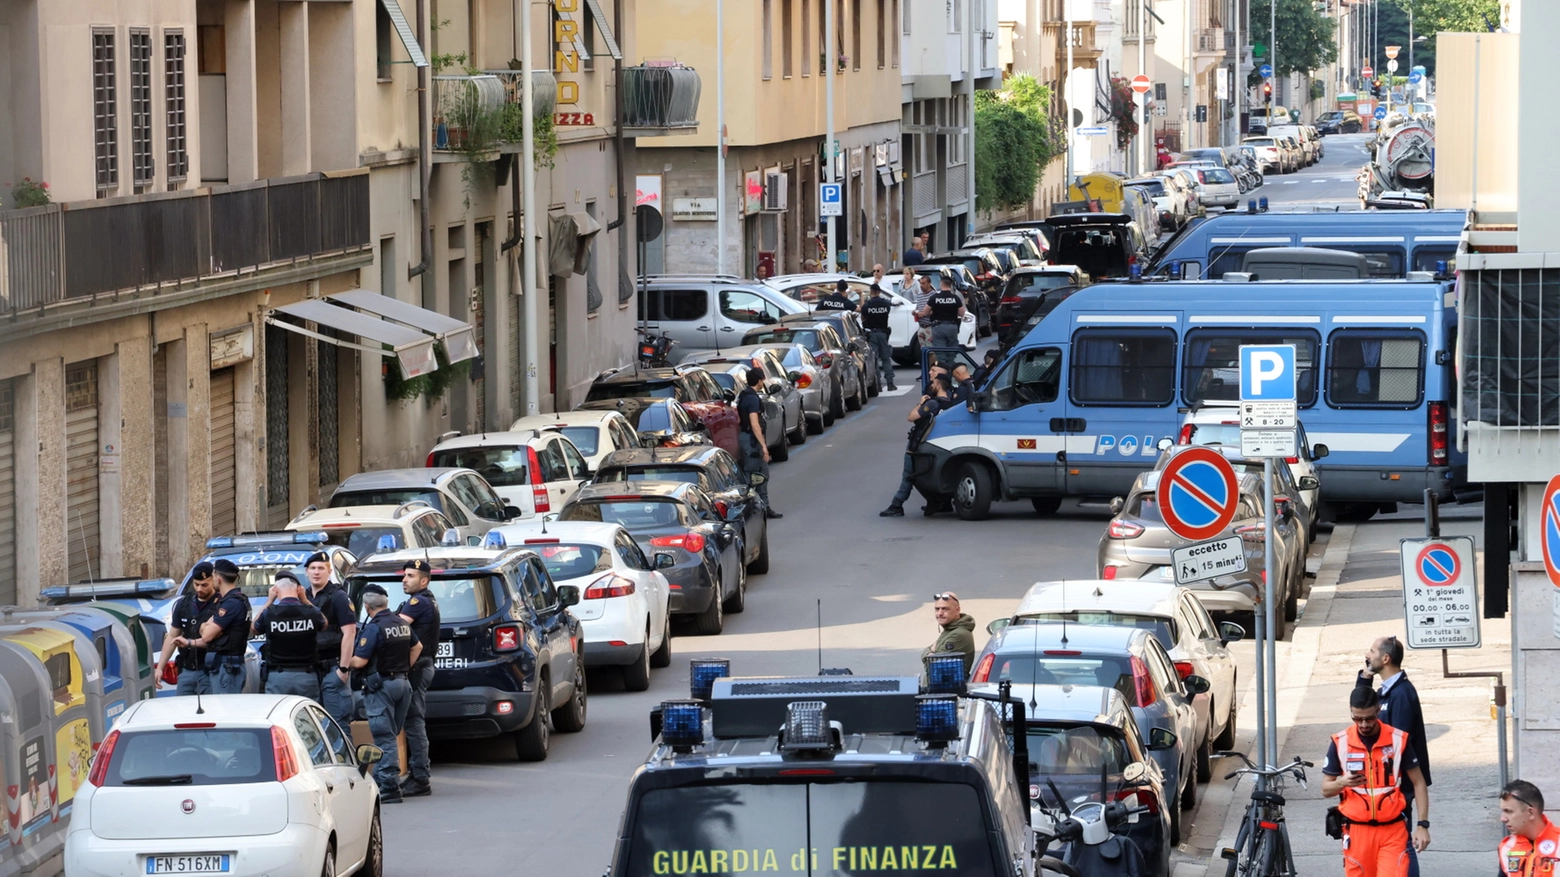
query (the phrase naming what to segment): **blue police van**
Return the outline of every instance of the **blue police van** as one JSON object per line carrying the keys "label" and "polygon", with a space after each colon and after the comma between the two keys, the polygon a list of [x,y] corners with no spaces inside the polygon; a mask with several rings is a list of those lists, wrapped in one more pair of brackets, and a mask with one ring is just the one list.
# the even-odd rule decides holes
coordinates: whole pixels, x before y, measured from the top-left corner
{"label": "blue police van", "polygon": [[1372,278],[1403,278],[1410,272],[1445,273],[1445,266],[1453,266],[1460,237],[1466,222],[1466,211],[1443,209],[1420,211],[1372,211],[1292,213],[1259,212],[1226,212],[1189,224],[1161,248],[1144,275],[1187,280],[1222,278],[1225,273],[1241,271],[1244,258],[1250,250],[1277,247],[1303,247],[1342,250],[1363,255]]}
{"label": "blue police van", "polygon": [[1413,280],[1127,283],[1103,284],[1079,290],[1060,303],[1018,344],[965,405],[944,411],[916,453],[916,485],[923,495],[949,498],[961,518],[983,519],[993,500],[1031,499],[1037,513],[1053,513],[1065,497],[1105,498],[1126,495],[1137,473],[1153,468],[1162,440],[1176,441],[1186,413],[1203,404],[1239,401],[1239,347],[1250,343],[1295,345],[1299,416],[1313,446],[1327,445],[1327,457],[1318,462],[1322,500],[1347,516],[1364,517],[1401,501],[1422,502],[1425,488],[1448,500],[1466,485],[1466,460],[1448,439],[1456,392],[1452,369],[1455,325],[1449,285],[1416,275]]}

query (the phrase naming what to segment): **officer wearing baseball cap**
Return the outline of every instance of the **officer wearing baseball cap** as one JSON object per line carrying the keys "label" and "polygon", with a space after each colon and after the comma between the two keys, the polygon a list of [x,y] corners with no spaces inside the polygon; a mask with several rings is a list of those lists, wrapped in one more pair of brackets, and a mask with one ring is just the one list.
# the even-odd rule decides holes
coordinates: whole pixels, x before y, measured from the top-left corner
{"label": "officer wearing baseball cap", "polygon": [[435,661],[440,628],[440,613],[435,594],[428,588],[431,566],[425,559],[407,561],[403,567],[402,587],[408,598],[397,608],[396,613],[409,625],[423,649],[410,671],[411,699],[406,717],[405,728],[410,779],[401,789],[403,796],[412,797],[431,794],[431,769],[426,728],[426,694],[435,675]]}
{"label": "officer wearing baseball cap", "polygon": [[266,601],[254,619],[253,632],[266,638],[263,652],[265,660],[264,691],[269,694],[293,694],[320,701],[320,691],[316,657],[316,639],[326,624],[324,614],[309,602],[307,592],[293,572],[282,570],[276,573]]}
{"label": "officer wearing baseball cap", "polygon": [[192,568],[190,575],[190,589],[175,604],[162,648],[154,670],[154,678],[161,679],[166,666],[177,647],[177,694],[212,694],[211,681],[205,670],[205,650],[194,644],[202,625],[216,610],[217,588],[213,564],[202,560]]}
{"label": "officer wearing baseball cap", "polygon": [[[411,687],[408,677],[413,665],[420,657],[423,649],[412,629],[401,617],[388,609],[388,594],[381,585],[370,583],[363,588],[362,601],[370,617],[359,633],[350,663],[352,669],[363,669],[362,684],[364,707],[375,744],[387,754],[397,752],[397,735],[403,731],[411,699]],[[383,758],[374,768],[381,803],[398,803],[402,801],[399,758]]]}
{"label": "officer wearing baseball cap", "polygon": [[200,638],[195,644],[207,648],[204,662],[207,673],[212,676],[211,683],[213,691],[220,694],[242,694],[245,682],[245,657],[250,629],[251,606],[248,598],[238,585],[239,569],[232,561],[222,558],[213,563],[219,594],[214,612],[200,627]]}

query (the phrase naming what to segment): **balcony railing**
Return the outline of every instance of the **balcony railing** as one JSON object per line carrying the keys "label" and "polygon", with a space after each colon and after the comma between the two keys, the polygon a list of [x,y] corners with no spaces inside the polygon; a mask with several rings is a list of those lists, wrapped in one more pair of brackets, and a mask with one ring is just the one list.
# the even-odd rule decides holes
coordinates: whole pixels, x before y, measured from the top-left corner
{"label": "balcony railing", "polygon": [[1223,28],[1201,28],[1196,31],[1197,53],[1224,53],[1226,50],[1224,32]]}
{"label": "balcony railing", "polygon": [[0,313],[12,315],[101,294],[207,279],[367,247],[369,242],[369,175],[364,171],[338,176],[311,175],[149,197],[54,204],[22,210],[0,211]]}
{"label": "balcony railing", "polygon": [[[1073,22],[1071,38],[1073,53],[1073,59],[1075,63],[1097,60],[1102,52],[1096,42],[1096,22],[1089,20],[1078,20]],[[1049,21],[1042,26],[1056,36],[1058,62],[1065,65],[1068,45],[1066,36],[1063,32],[1066,24],[1060,21]]]}
{"label": "balcony railing", "polygon": [[[473,75],[443,75],[434,77],[434,149],[453,151],[481,151],[498,144],[519,143],[523,139],[524,119],[522,112],[523,82],[519,71],[502,70]],[[535,117],[546,118],[554,111],[557,87],[553,73],[546,71],[533,71],[532,76]]]}
{"label": "balcony railing", "polygon": [[679,129],[690,130],[698,127],[697,112],[701,89],[700,75],[693,68],[679,64],[675,65],[640,65],[623,68],[624,106],[623,126],[639,136],[656,133],[674,133]]}

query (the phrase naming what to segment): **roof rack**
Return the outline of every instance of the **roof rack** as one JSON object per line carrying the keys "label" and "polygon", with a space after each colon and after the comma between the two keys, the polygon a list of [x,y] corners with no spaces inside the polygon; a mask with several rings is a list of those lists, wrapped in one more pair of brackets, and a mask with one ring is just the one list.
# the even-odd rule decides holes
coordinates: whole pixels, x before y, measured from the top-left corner
{"label": "roof rack", "polygon": [[645,275],[646,280],[691,280],[737,282],[752,282],[757,283],[761,281],[751,281],[747,278],[732,274],[670,273],[666,274],[655,274]]}
{"label": "roof rack", "polygon": [[323,532],[284,531],[252,532],[229,536],[214,537],[207,540],[205,544],[208,549],[240,547],[286,543],[320,545],[328,542],[328,535]]}

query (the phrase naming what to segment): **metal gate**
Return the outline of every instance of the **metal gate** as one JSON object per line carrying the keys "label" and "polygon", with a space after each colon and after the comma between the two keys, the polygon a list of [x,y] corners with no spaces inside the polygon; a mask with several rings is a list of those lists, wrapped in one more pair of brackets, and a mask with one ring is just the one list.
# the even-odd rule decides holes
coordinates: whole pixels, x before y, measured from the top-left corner
{"label": "metal gate", "polygon": [[317,390],[319,437],[319,481],[321,496],[327,496],[340,481],[339,468],[340,445],[339,436],[340,413],[339,402],[338,346],[322,341],[317,341]]}
{"label": "metal gate", "polygon": [[265,351],[265,424],[267,492],[266,497],[267,518],[266,525],[267,529],[280,529],[289,521],[290,487],[288,372],[288,332],[267,325]]}
{"label": "metal gate", "polygon": [[71,583],[103,577],[100,554],[99,519],[100,504],[99,477],[98,367],[94,360],[66,366],[66,417],[67,513],[66,517],[68,574]]}
{"label": "metal gate", "polygon": [[217,536],[237,533],[236,512],[235,382],[235,370],[230,367],[212,372],[210,376],[210,472],[209,477],[210,491],[212,535]]}
{"label": "metal gate", "polygon": [[0,381],[0,605],[15,604],[17,595],[15,523],[14,462],[14,398],[15,380]]}

